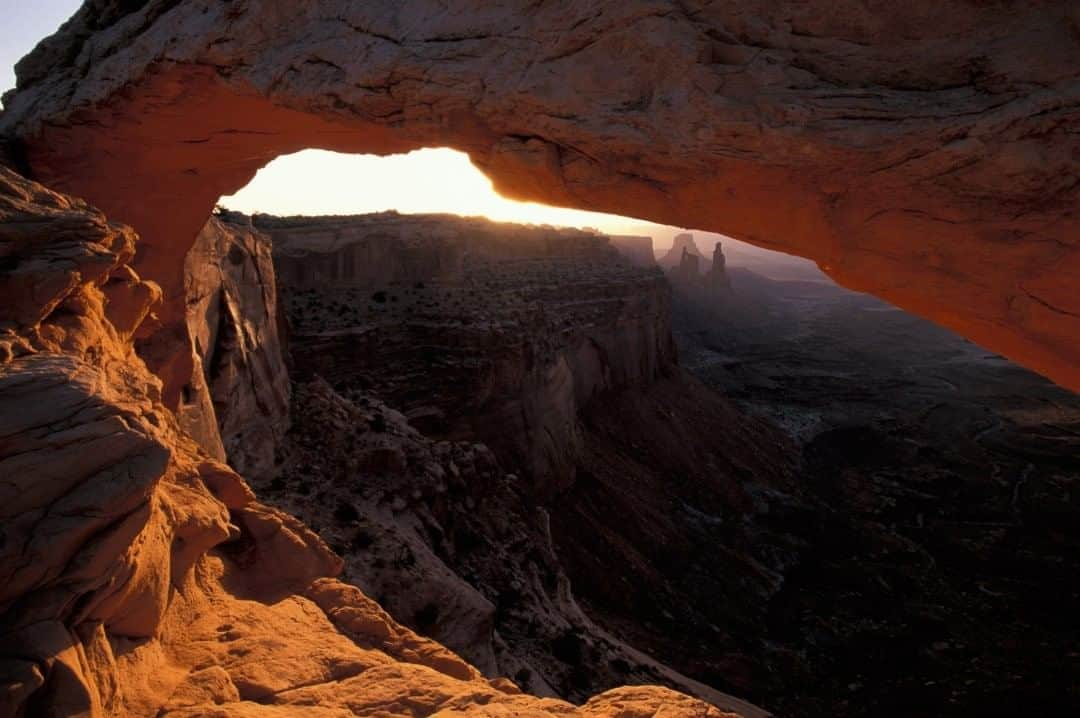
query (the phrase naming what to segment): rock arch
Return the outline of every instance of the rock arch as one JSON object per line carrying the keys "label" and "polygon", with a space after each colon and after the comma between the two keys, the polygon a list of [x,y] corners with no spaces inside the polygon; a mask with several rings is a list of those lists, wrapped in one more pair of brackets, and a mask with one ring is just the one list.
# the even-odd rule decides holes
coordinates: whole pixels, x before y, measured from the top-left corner
{"label": "rock arch", "polygon": [[[275,155],[309,147],[382,154],[435,145],[464,149],[506,194],[555,204],[607,211],[710,230],[814,259],[835,279],[941,323],[1074,389],[1080,388],[1080,219],[1080,12],[1070,0],[986,3],[958,0],[707,3],[698,0],[443,2],[433,0],[379,1],[205,0],[89,0],[71,21],[19,65],[19,89],[7,97],[0,133],[20,139],[27,167],[38,180],[86,198],[143,235],[141,269],[172,297],[156,335],[144,340],[145,356],[178,338],[182,257],[218,197],[238,188]],[[186,367],[170,367],[162,357],[156,367],[173,394],[180,392]]]}

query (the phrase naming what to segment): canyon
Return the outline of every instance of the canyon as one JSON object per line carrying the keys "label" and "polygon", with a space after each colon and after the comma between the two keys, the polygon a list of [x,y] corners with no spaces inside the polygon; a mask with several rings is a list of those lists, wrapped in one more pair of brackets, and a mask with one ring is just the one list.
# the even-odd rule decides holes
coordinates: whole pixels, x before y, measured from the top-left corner
{"label": "canyon", "polygon": [[[1080,420],[1075,397],[991,360],[987,370],[956,362],[945,333],[918,339],[850,329],[863,358],[829,358],[830,299],[823,318],[799,313],[828,287],[795,281],[793,300],[748,270],[728,268],[719,244],[707,271],[642,266],[639,250],[590,231],[508,225],[443,215],[284,218],[219,211],[203,227],[185,261],[185,314],[202,402],[165,410],[161,385],[133,352],[143,323],[154,323],[162,292],[128,266],[138,240],[88,207],[7,173],[5,229],[11,239],[9,286],[54,287],[55,295],[12,291],[27,300],[9,322],[4,417],[29,403],[56,407],[56,416],[28,416],[8,431],[3,463],[23,481],[85,475],[80,491],[58,485],[43,510],[17,502],[10,516],[41,522],[31,535],[120,535],[82,545],[73,559],[20,587],[5,611],[4,634],[17,649],[10,711],[69,713],[80,700],[90,714],[237,714],[313,701],[366,715],[371,688],[352,680],[383,659],[417,663],[502,693],[599,706],[618,684],[661,684],[747,717],[769,714],[729,694],[747,696],[786,716],[904,715],[904,708],[961,716],[994,704],[1067,710],[1073,694],[1052,695],[1070,680],[1053,672],[1032,684],[1023,666],[1068,650],[1077,629],[1041,598],[1072,567],[1071,503],[1053,497],[1080,478],[1068,427]],[[956,385],[991,380],[1001,386],[984,407],[958,405],[932,376],[911,393],[890,388],[904,368],[933,366]],[[900,647],[898,634],[909,642],[877,670],[842,657],[862,644]],[[21,609],[59,591],[97,610]],[[102,436],[113,444],[99,472],[75,458]],[[116,471],[138,471],[137,496],[116,500]],[[148,412],[126,448],[108,422],[131,427],[133,404]],[[924,344],[942,356],[885,358],[889,348]],[[641,706],[680,706],[675,694],[650,692],[636,696]],[[1015,613],[997,632],[977,627],[971,616]],[[881,379],[841,379],[848,366],[882,367]],[[1013,651],[972,671],[998,641],[1012,641]],[[1017,407],[1008,394],[1022,378],[1032,399]],[[104,580],[70,571],[111,561]],[[73,404],[33,393],[76,389]],[[255,668],[264,652],[275,657],[274,677]],[[162,454],[144,470],[142,441]],[[931,428],[954,423],[961,443]],[[991,568],[1001,555],[1024,571]],[[61,360],[52,377],[32,364]],[[309,641],[330,642],[321,653],[307,656]],[[105,379],[79,378],[100,364]],[[987,364],[974,346],[968,361]]]}
{"label": "canyon", "polygon": [[[394,616],[458,651],[487,672],[514,677],[524,690],[580,700],[599,689],[627,682],[661,682],[703,697],[715,694],[602,630],[579,608],[564,567],[570,556],[595,561],[575,532],[609,518],[568,496],[584,472],[662,477],[664,466],[649,466],[646,458],[596,450],[610,443],[583,416],[611,411],[614,397],[639,397],[642,431],[676,423],[715,473],[697,491],[714,494],[710,505],[731,515],[746,503],[741,483],[791,480],[782,462],[760,459],[774,434],[752,420],[718,444],[711,432],[734,417],[722,398],[707,393],[683,407],[674,406],[701,388],[676,365],[670,325],[669,289],[660,272],[626,264],[605,238],[580,231],[524,227],[444,216],[387,214],[361,217],[284,219],[256,216],[250,221],[272,240],[291,331],[290,351],[302,401],[293,411],[295,440],[283,446],[283,468],[276,479],[256,488],[312,525],[347,558],[344,576],[375,596]],[[615,487],[594,487],[592,501],[619,502],[658,521],[670,500],[660,481],[631,498]],[[693,539],[674,516],[666,518],[664,541],[689,546]],[[358,255],[382,257],[380,262],[359,264],[354,275],[344,268]],[[691,409],[711,417],[709,430],[687,420]],[[644,550],[628,533],[621,553]],[[300,266],[325,269],[316,277],[296,271]],[[628,570],[620,581],[650,581]],[[319,419],[336,412],[337,424]],[[651,558],[626,556],[646,566]],[[613,578],[601,565],[596,576]]]}
{"label": "canyon", "polygon": [[[1069,657],[1080,630],[1070,606],[1079,598],[1075,488],[1080,477],[1080,398],[961,338],[872,297],[838,288],[810,263],[760,261],[748,270],[736,250],[727,268],[728,286],[722,294],[673,284],[673,327],[683,368],[728,398],[740,411],[765,420],[788,435],[796,447],[803,501],[814,508],[782,527],[805,546],[754,632],[758,638],[798,655],[777,672],[785,677],[766,704],[782,715],[969,716],[1025,713],[1070,714],[1080,708],[1076,662]],[[782,695],[800,696],[785,704]]]}
{"label": "canyon", "polygon": [[[708,698],[712,705],[657,687],[614,689],[575,706],[557,699],[529,697],[505,677],[484,678],[472,664],[403,626],[360,590],[336,579],[346,567],[359,579],[367,566],[344,560],[295,517],[257,500],[245,480],[212,455],[220,451],[247,463],[278,439],[304,463],[351,457],[329,453],[345,442],[353,460],[326,467],[389,482],[370,507],[372,522],[404,509],[427,496],[461,488],[460,476],[498,482],[497,460],[485,446],[429,442],[409,427],[404,417],[376,404],[347,402],[318,380],[291,391],[273,380],[282,361],[281,333],[252,321],[276,303],[266,245],[254,231],[212,219],[200,236],[185,298],[204,384],[216,400],[208,406],[224,433],[202,442],[181,427],[183,415],[165,408],[162,383],[134,352],[137,335],[162,304],[161,289],[129,266],[139,239],[129,227],[109,222],[99,211],[0,168],[0,225],[4,246],[4,291],[18,301],[5,305],[0,356],[0,475],[5,476],[0,637],[3,715],[289,715],[423,714],[650,715],[661,709],[675,715],[721,715],[715,704],[752,717],[765,712],[693,682],[592,628],[590,647],[635,675],[676,684]],[[416,537],[431,519],[421,505],[390,522],[406,549],[410,539],[420,555],[398,554],[399,584],[375,587],[393,597],[430,589],[436,604],[453,612],[450,630],[491,641],[492,604],[454,584],[452,573],[438,580],[439,559]],[[480,556],[507,570],[506,580],[524,592],[528,581],[567,629],[572,619],[589,628],[553,563],[542,520],[512,521],[518,504],[505,507],[490,506],[504,531],[519,535],[532,563],[515,563],[512,556]],[[284,399],[305,408],[292,443],[280,432]],[[233,434],[234,413],[265,408],[263,418]],[[351,525],[353,547],[368,548],[360,527]],[[482,664],[483,642],[464,641]],[[340,486],[344,497],[366,486]],[[353,442],[366,428],[376,436]],[[489,546],[510,551],[513,541]],[[364,556],[378,567],[377,551]]]}
{"label": "canyon", "polygon": [[450,217],[389,215],[322,220],[255,217],[255,225],[271,238],[286,294],[293,336],[292,359],[300,376],[317,375],[335,385],[362,387],[414,419],[438,429],[438,436],[480,438],[538,485],[554,490],[572,478],[574,456],[583,446],[576,418],[593,397],[627,387],[649,385],[676,365],[669,321],[669,291],[661,274],[623,266],[615,249],[596,235],[580,231],[533,228]]}
{"label": "canyon", "polygon": [[[913,2],[870,10],[861,2],[482,3],[91,0],[21,63],[0,117],[0,654],[0,716],[541,715],[632,716],[959,715],[1076,710],[1075,623],[1075,389],[1080,387],[1079,248],[1080,17],[1072,3]],[[386,154],[435,145],[460,148],[510,196],[697,227],[813,259],[828,276],[936,322],[1061,384],[1062,390],[928,329],[850,313],[888,309],[769,282],[678,252],[674,292],[643,239],[441,216],[247,217],[213,207],[275,156],[309,147]],[[859,349],[872,365],[855,391],[850,364],[804,353],[813,334],[855,315],[874,341],[921,338],[952,348],[890,359],[878,345]],[[827,416],[810,411],[836,391],[840,407]],[[988,409],[948,399],[952,393],[981,396]],[[1025,661],[1052,669],[1029,679]]]}
{"label": "canyon", "polygon": [[[494,666],[532,692],[551,690],[577,699],[612,682],[652,680],[612,645],[635,646],[685,676],[752,699],[784,716],[955,714],[1030,706],[1069,713],[1078,697],[1067,689],[1071,667],[1036,675],[1026,667],[1068,652],[1079,628],[1053,596],[1063,577],[1075,575],[1072,489],[1080,477],[1075,436],[1080,407],[1074,395],[881,303],[835,288],[819,275],[777,284],[739,268],[729,271],[718,245],[709,268],[683,284],[673,271],[669,291],[656,270],[628,269],[596,236],[454,218],[389,214],[347,218],[253,218],[273,239],[280,265],[326,266],[358,252],[383,257],[352,281],[339,274],[288,288],[296,373],[329,377],[334,391],[389,415],[389,403],[427,438],[485,443],[513,489],[460,472],[465,484],[482,487],[458,504],[396,478],[376,488],[350,489],[346,470],[329,499],[312,466],[350,464],[324,455],[331,428],[308,429],[302,459],[292,458],[287,479],[258,491],[319,528],[356,569],[345,576],[372,591],[397,618],[469,656],[480,630],[459,634],[480,613],[498,638]],[[512,576],[481,547],[509,545],[544,555],[589,620],[556,621],[541,579]],[[391,517],[368,521],[398,500],[397,519],[418,510],[425,514],[408,545],[418,567],[434,552],[447,571],[400,584],[402,538]],[[415,587],[445,585],[449,573],[487,598],[495,613],[460,609]],[[534,523],[528,507],[543,507],[540,538],[502,534],[506,515],[522,528]],[[393,271],[405,261],[377,245],[398,245],[423,273]],[[536,406],[561,405],[554,421],[530,423]],[[554,372],[524,373],[530,365],[566,365],[573,383]],[[684,368],[662,338],[670,336],[673,315]],[[545,442],[542,463],[520,438],[532,436]],[[545,397],[575,386],[573,406]],[[874,668],[859,658],[863,650],[886,652]],[[597,376],[628,377],[585,393]],[[595,353],[625,365],[598,372]],[[436,271],[418,246],[455,272]],[[667,675],[660,680],[689,691],[685,678]],[[695,377],[718,388],[736,403],[708,391]],[[467,249],[451,262],[445,244]],[[342,508],[330,521],[327,506]]]}

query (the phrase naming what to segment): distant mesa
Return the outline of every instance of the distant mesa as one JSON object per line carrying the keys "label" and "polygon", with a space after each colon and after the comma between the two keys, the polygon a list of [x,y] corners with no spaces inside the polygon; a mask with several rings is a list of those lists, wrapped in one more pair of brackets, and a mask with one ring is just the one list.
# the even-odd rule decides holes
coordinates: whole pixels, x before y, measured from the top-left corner
{"label": "distant mesa", "polygon": [[421,282],[459,282],[463,279],[466,260],[492,256],[507,261],[556,256],[605,263],[615,258],[617,249],[605,243],[598,233],[574,229],[502,223],[483,218],[438,214],[401,214],[391,211],[365,215],[308,217],[279,217],[261,214],[249,218],[239,213],[229,213],[230,221],[250,224],[273,239],[275,269],[282,284],[301,289],[318,289],[330,286],[365,286],[377,289],[396,283],[409,285]]}
{"label": "distant mesa", "polygon": [[703,259],[703,256],[696,244],[693,233],[681,233],[674,237],[673,244],[669,251],[662,257],[660,258],[659,263],[664,269],[669,270],[679,267],[682,262],[682,257],[684,250],[689,254]]}
{"label": "distant mesa", "polygon": [[672,278],[675,283],[681,285],[690,285],[696,283],[700,278],[701,255],[697,254],[691,253],[688,247],[683,247],[678,267],[672,272]]}
{"label": "distant mesa", "polygon": [[668,257],[677,247],[681,247],[678,264],[666,270],[675,292],[701,299],[708,299],[729,295],[732,290],[731,282],[726,267],[726,258],[723,252],[722,242],[717,241],[714,246],[712,259],[703,273],[702,268],[708,261],[700,254],[691,234],[682,234],[675,238],[675,244],[670,252],[661,261],[661,265],[665,264]]}
{"label": "distant mesa", "polygon": [[620,235],[608,235],[609,243],[626,259],[636,266],[643,267],[653,267],[657,265],[652,237],[646,236]]}

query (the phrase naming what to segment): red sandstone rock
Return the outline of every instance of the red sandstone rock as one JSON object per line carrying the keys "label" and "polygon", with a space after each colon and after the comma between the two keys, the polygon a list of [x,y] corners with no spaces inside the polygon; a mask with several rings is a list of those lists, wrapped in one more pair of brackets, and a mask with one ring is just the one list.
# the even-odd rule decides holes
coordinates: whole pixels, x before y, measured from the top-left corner
{"label": "red sandstone rock", "polygon": [[[0,306],[0,567],[0,716],[200,716],[488,714],[493,715],[721,715],[713,706],[659,688],[615,690],[582,708],[517,693],[502,681],[490,683],[449,651],[402,628],[355,589],[325,580],[340,571],[341,561],[299,520],[258,503],[240,478],[197,446],[162,402],[161,383],[136,355],[131,341],[159,294],[128,267],[137,237],[129,228],[110,223],[92,207],[49,191],[0,167],[0,285],[13,293]],[[750,705],[741,714],[764,715]]]}
{"label": "red sandstone rock", "polygon": [[[343,151],[388,153],[435,145],[464,149],[507,195],[706,229],[814,259],[841,284],[883,297],[1074,388],[1080,387],[1080,298],[1073,285],[1080,268],[1076,127],[1080,97],[1080,20],[1072,0],[1019,4],[919,0],[868,9],[861,0],[705,4],[655,0],[603,4],[466,2],[451,12],[430,0],[387,4],[258,2],[209,5],[192,2],[131,4],[104,0],[89,5],[18,67],[19,89],[8,97],[0,133],[21,137],[35,176],[93,201],[140,230],[154,249],[139,265],[140,274],[163,285],[167,301],[179,302],[182,258],[217,198],[240,187],[273,156],[311,146]],[[179,304],[162,314],[167,325],[179,321]],[[166,404],[180,390],[166,378]]]}

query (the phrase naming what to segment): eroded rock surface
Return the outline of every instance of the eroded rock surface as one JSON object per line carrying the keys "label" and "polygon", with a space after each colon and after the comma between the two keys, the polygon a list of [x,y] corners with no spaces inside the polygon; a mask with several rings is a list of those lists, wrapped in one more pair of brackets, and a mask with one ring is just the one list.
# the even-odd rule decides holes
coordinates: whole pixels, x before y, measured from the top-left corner
{"label": "eroded rock surface", "polygon": [[[693,226],[815,259],[837,281],[928,317],[1073,388],[1080,387],[1080,308],[1073,281],[1080,272],[1077,154],[1080,149],[1080,18],[1073,0],[1021,3],[920,0],[870,8],[861,0],[715,3],[657,0],[611,3],[466,2],[450,9],[433,0],[301,3],[267,0],[241,3],[94,0],[18,66],[19,87],[8,99],[0,132],[20,138],[35,176],[91,200],[140,230],[154,249],[137,267],[179,303],[182,259],[217,198],[237,189],[273,156],[307,147],[386,154],[435,144],[466,150],[506,194],[550,203],[626,214],[681,226]],[[180,325],[183,306],[164,305],[164,327]],[[167,406],[181,388],[164,383]]]}
{"label": "eroded rock surface", "polygon": [[257,502],[244,480],[190,439],[163,401],[162,383],[135,354],[133,337],[160,306],[161,291],[130,268],[137,235],[84,203],[52,192],[0,166],[0,282],[5,300],[0,308],[0,537],[0,714],[6,716],[203,716],[480,714],[583,715],[725,715],[712,706],[661,688],[629,688],[600,695],[581,706],[524,695],[507,680],[489,681],[450,651],[401,627],[359,590],[335,581],[343,561],[297,519]]}
{"label": "eroded rock surface", "polygon": [[489,677],[508,676],[530,694],[584,701],[595,692],[626,683],[663,683],[743,715],[762,715],[759,710],[677,672],[598,626],[577,604],[552,540],[549,512],[530,497],[537,495],[520,474],[510,474],[487,445],[470,441],[440,441],[418,431],[407,418],[372,395],[350,388],[340,394],[319,378],[297,386],[294,398],[294,427],[283,448],[284,462],[278,477],[257,487],[267,500],[305,519],[345,559],[344,579],[355,583],[400,621],[454,649]]}
{"label": "eroded rock surface", "polygon": [[[781,581],[777,578],[796,548],[773,536],[766,515],[794,502],[784,440],[681,373],[670,345],[670,288],[658,268],[634,268],[601,235],[439,216],[381,214],[346,218],[254,218],[255,225],[271,234],[292,334],[289,345],[298,382],[279,474],[258,487],[265,499],[302,517],[345,558],[345,577],[372,595],[397,619],[458,651],[488,675],[509,675],[529,692],[579,699],[622,682],[661,682],[727,707],[749,710],[638,650],[624,639],[631,634],[667,651],[691,634],[724,646],[712,661],[688,664],[714,684],[749,685],[716,625],[753,625]],[[580,570],[592,593],[598,585],[633,599],[597,613],[580,609],[565,570],[569,563]],[[658,604],[681,622],[667,643],[625,627]],[[694,592],[678,578],[687,560],[700,563],[693,575],[725,576],[733,591],[703,580]],[[701,541],[725,546],[695,560],[688,556]],[[640,429],[618,439],[620,416],[631,416]],[[692,503],[712,513],[704,523],[681,508]],[[450,255],[453,273],[436,271]]]}
{"label": "eroded rock surface", "polygon": [[[185,286],[188,326],[198,360],[189,396],[177,412],[186,429],[195,437],[210,437],[202,445],[210,452],[219,439],[223,459],[249,480],[266,476],[273,466],[275,450],[288,427],[290,385],[277,305],[277,288],[269,238],[246,224],[233,224],[215,217],[203,228],[185,262]],[[206,408],[206,398],[213,404]]]}

